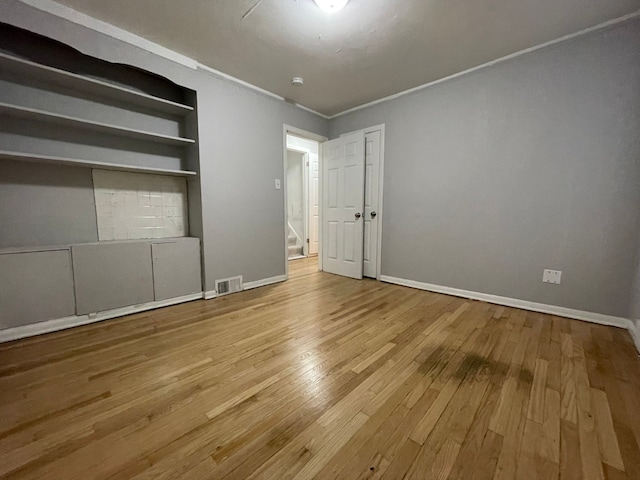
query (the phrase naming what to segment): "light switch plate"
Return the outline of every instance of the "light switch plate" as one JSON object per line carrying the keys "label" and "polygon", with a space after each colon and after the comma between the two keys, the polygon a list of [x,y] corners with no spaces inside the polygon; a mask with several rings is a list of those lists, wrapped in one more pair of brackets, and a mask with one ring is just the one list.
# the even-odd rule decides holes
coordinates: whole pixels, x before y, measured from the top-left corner
{"label": "light switch plate", "polygon": [[280,190],[281,188],[281,180],[279,179],[275,179],[275,188],[276,190]]}
{"label": "light switch plate", "polygon": [[543,277],[542,281],[545,283],[555,284],[559,284],[561,283],[561,279],[562,271],[559,271],[546,269],[544,270],[543,271]]}

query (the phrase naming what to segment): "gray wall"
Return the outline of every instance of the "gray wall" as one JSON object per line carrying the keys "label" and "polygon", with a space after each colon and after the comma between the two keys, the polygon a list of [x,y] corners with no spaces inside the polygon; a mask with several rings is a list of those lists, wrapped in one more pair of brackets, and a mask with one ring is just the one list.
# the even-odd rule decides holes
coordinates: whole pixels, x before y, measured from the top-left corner
{"label": "gray wall", "polygon": [[634,279],[632,285],[632,295],[630,311],[630,318],[636,323],[636,328],[640,329],[640,242],[639,240],[636,259],[634,263],[635,269],[635,274]]}
{"label": "gray wall", "polygon": [[[631,292],[636,263],[636,246],[640,237],[640,22],[636,20],[536,52],[331,121],[332,136],[385,122],[384,225],[382,249],[382,273],[389,276],[622,317],[630,316]],[[543,268],[563,270],[562,284],[557,286],[541,283]]]}
{"label": "gray wall", "polygon": [[283,144],[283,123],[327,136],[328,123],[321,118],[280,101],[216,78],[205,73],[202,88],[198,88],[198,103],[205,265],[206,290],[214,290],[214,280],[242,274],[246,283],[285,274],[285,243],[284,190],[274,190],[274,178],[284,179]]}
{"label": "gray wall", "polygon": [[28,163],[0,160],[0,247],[58,245],[79,242],[94,242],[98,240],[91,170],[86,168],[64,167],[33,163]]}
{"label": "gray wall", "polygon": [[203,242],[205,290],[214,290],[214,280],[240,274],[248,282],[285,274],[284,190],[274,190],[274,178],[283,179],[283,123],[324,135],[328,133],[328,122],[320,117],[273,98],[258,93],[203,71],[190,69],[113,38],[43,12],[14,0],[8,0],[0,3],[0,17],[2,21],[49,37],[67,44],[87,54],[109,61],[128,64],[165,77],[182,86],[195,90],[197,94],[200,177],[200,194],[202,202],[202,222],[197,222]]}
{"label": "gray wall", "polygon": [[[380,123],[386,123],[385,192],[382,273],[386,275],[624,317],[631,315],[632,285],[637,266],[635,246],[640,238],[640,29],[638,20],[534,53],[332,121],[331,136]],[[282,124],[288,124],[326,136],[330,123],[319,117],[210,74],[184,67],[112,38],[42,12],[13,0],[0,4],[2,21],[46,35],[102,59],[133,65],[158,74],[197,92],[203,241],[205,289],[212,290],[215,279],[241,274],[250,282],[285,273],[283,190],[273,190],[273,179],[284,177],[282,157]],[[563,283],[559,287],[540,283],[543,267],[563,270]]]}

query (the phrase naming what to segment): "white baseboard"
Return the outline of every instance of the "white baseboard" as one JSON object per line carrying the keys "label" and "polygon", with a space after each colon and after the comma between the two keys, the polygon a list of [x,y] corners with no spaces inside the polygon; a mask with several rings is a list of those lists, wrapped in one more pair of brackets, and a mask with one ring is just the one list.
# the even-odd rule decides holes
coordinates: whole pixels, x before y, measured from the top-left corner
{"label": "white baseboard", "polygon": [[287,275],[280,275],[256,281],[251,282],[247,282],[243,284],[243,290],[248,290],[281,282],[286,281],[288,277]]}
{"label": "white baseboard", "polygon": [[[488,294],[429,284],[411,280],[402,279],[383,275],[381,281],[423,290],[493,303],[505,306],[538,312],[585,321],[603,325],[612,326],[626,329],[631,332],[635,327],[634,323],[629,319],[573,309],[557,306],[538,303],[522,300]],[[637,339],[635,344],[638,345]]]}
{"label": "white baseboard", "polygon": [[217,297],[217,293],[216,290],[210,290],[212,291],[207,291],[203,292],[202,298],[206,300],[208,300],[213,299]]}
{"label": "white baseboard", "polygon": [[632,321],[632,325],[629,329],[630,332],[635,344],[638,351],[640,354],[640,319],[636,319],[635,321]]}
{"label": "white baseboard", "polygon": [[96,314],[86,315],[72,316],[40,322],[33,324],[6,329],[0,331],[0,343],[8,342],[19,339],[43,334],[88,324],[145,311],[164,307],[195,300],[202,298],[202,292],[169,299],[104,311]]}

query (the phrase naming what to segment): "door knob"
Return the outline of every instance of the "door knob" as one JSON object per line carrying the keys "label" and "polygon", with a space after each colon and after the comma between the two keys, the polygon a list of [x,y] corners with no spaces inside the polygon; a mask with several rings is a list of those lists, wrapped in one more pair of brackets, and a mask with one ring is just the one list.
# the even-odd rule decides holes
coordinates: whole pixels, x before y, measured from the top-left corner
{"label": "door knob", "polygon": [[371,218],[375,218],[377,215],[378,214],[374,211],[372,211],[370,215],[371,215]]}
{"label": "door knob", "polygon": [[356,213],[355,216],[356,219],[358,219],[362,216],[361,215],[360,213]]}

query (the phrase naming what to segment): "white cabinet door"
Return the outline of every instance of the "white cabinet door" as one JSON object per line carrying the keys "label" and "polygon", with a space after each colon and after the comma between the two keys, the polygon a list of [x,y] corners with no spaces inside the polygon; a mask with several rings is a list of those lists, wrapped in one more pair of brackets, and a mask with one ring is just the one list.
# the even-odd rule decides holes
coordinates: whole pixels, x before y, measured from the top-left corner
{"label": "white cabinet door", "polygon": [[364,208],[364,251],[363,249],[364,277],[377,278],[377,265],[379,214],[379,187],[380,165],[380,151],[381,131],[375,131],[365,134],[365,186],[364,197],[365,201]]}
{"label": "white cabinet door", "polygon": [[322,201],[323,205],[322,246],[323,271],[358,279],[363,277],[364,185],[365,158],[364,153],[364,134],[360,132],[323,143],[323,190]]}

